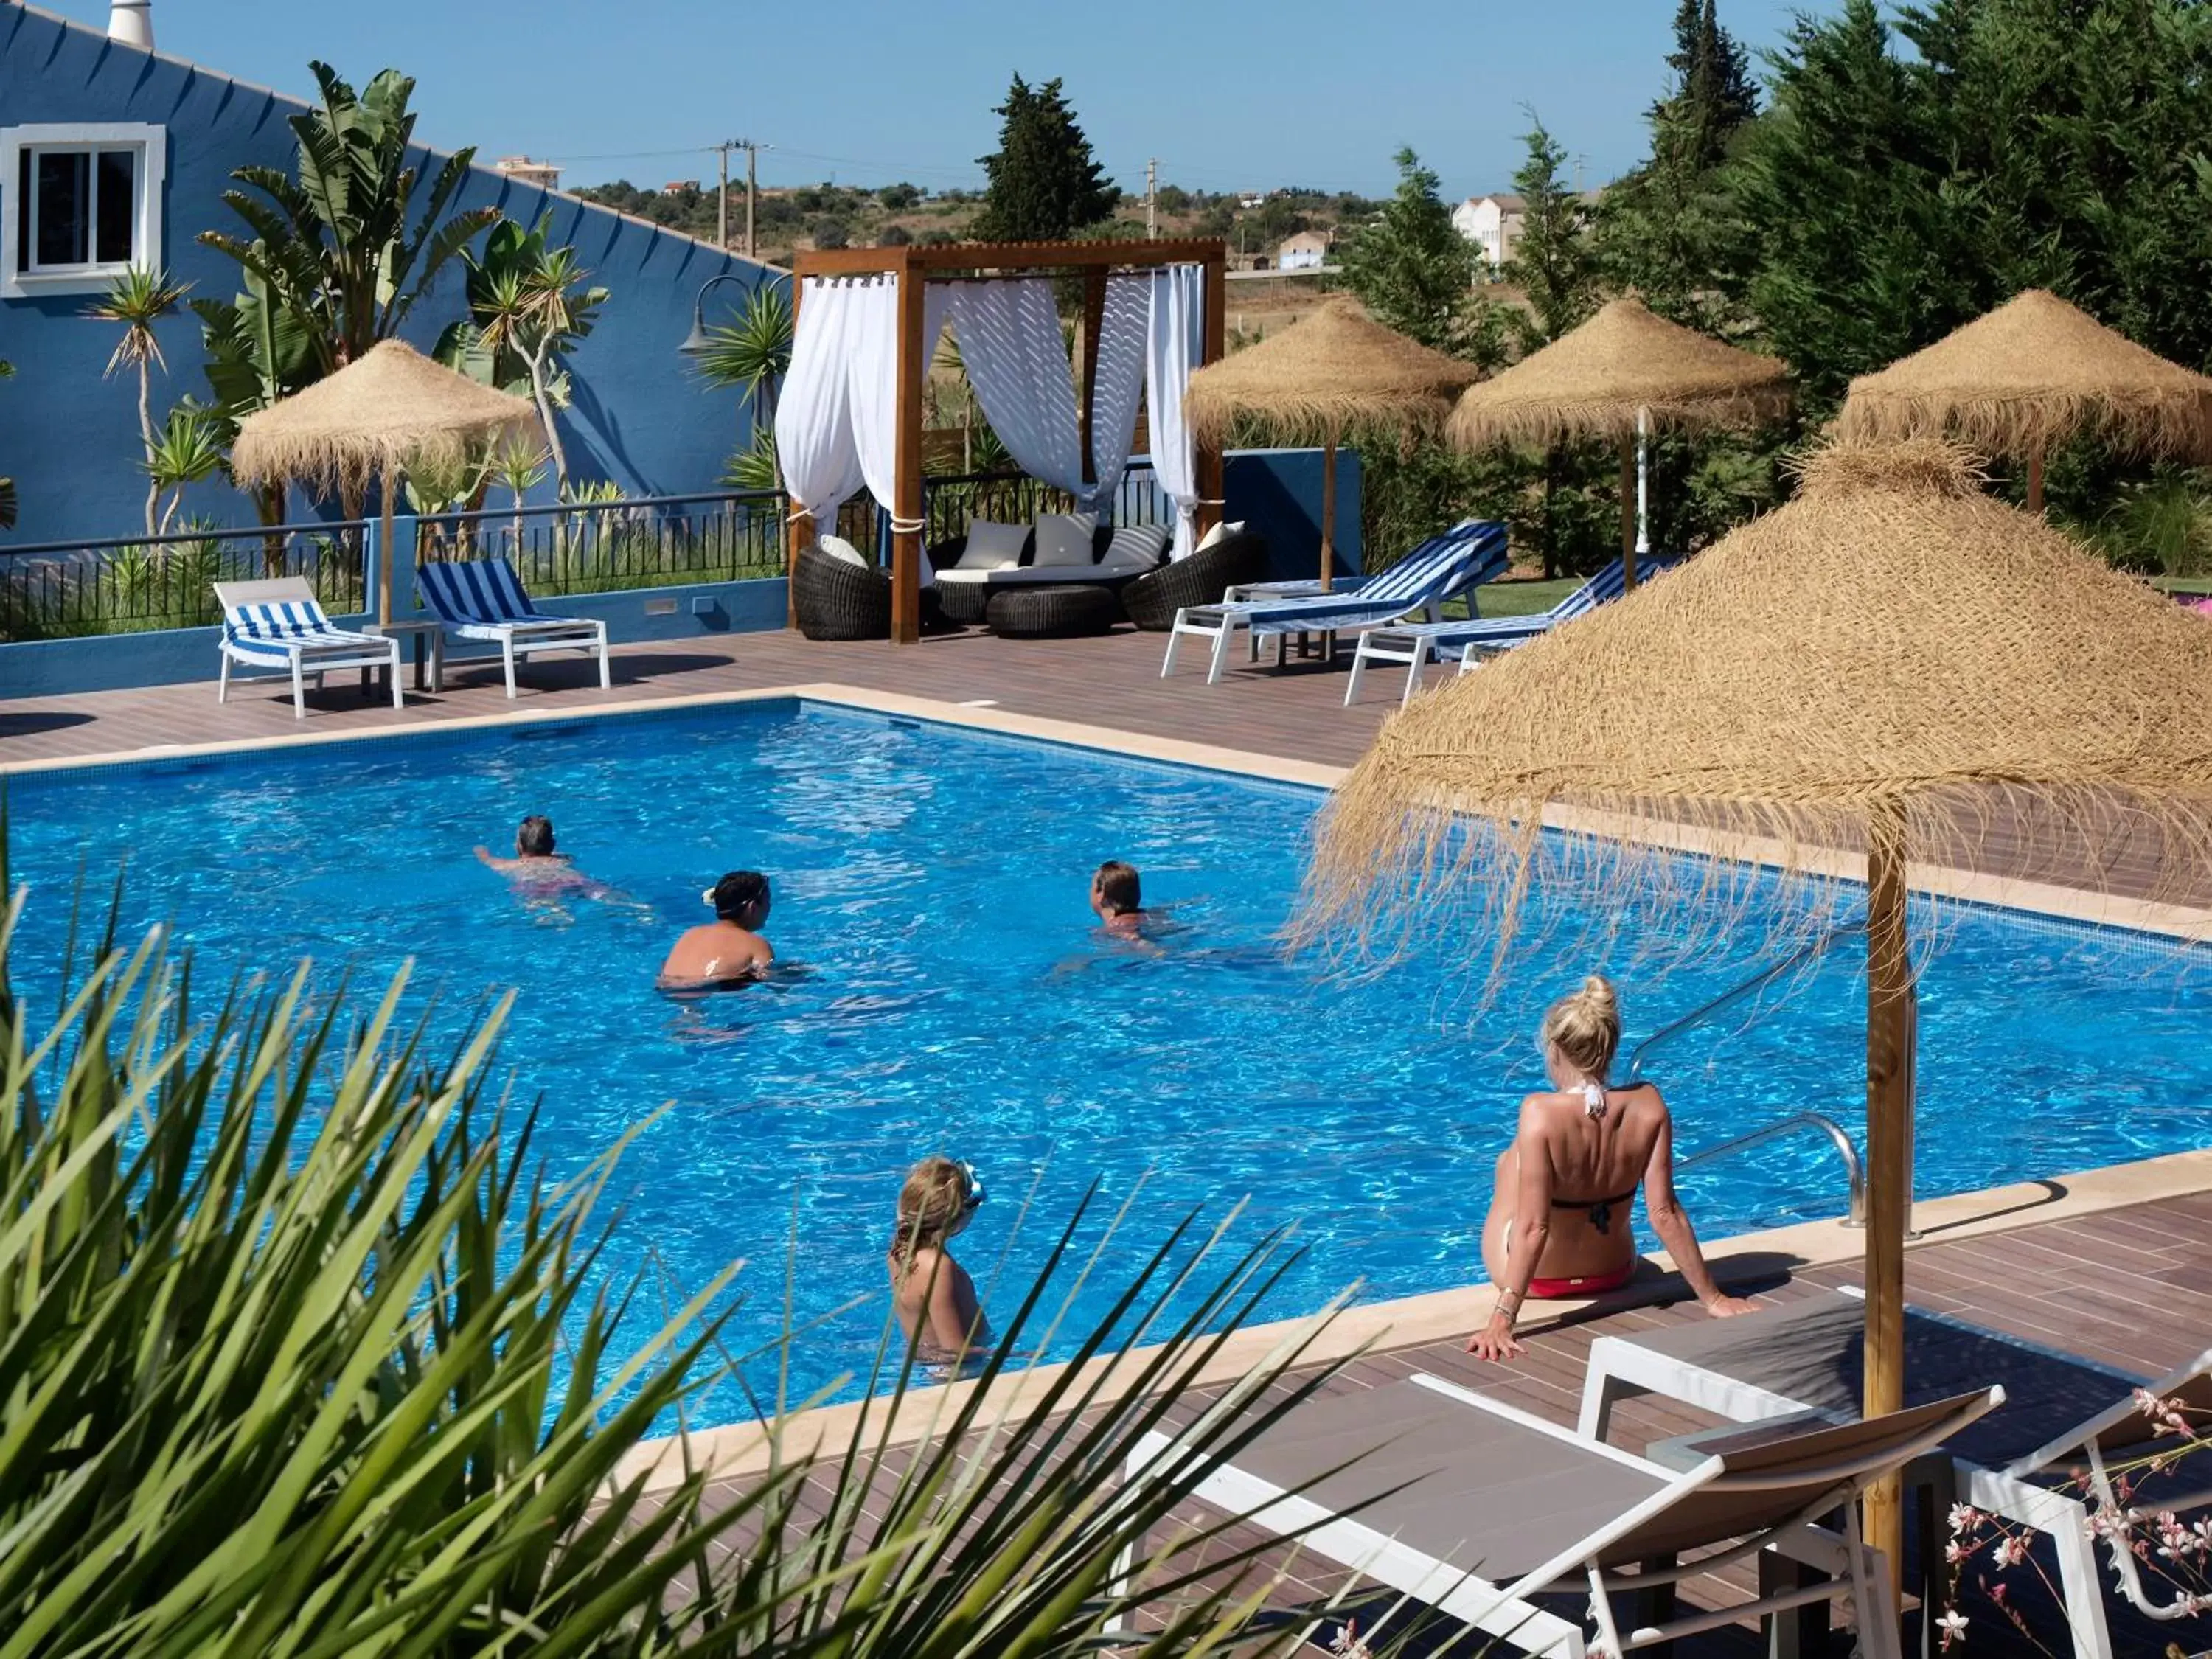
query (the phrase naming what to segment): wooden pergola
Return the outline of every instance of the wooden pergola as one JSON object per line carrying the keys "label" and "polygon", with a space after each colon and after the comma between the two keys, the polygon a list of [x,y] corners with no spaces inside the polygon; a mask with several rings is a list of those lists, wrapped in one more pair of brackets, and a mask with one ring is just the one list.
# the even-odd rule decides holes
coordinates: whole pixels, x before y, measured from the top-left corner
{"label": "wooden pergola", "polygon": [[[1106,242],[975,243],[801,252],[794,259],[793,289],[794,327],[806,278],[890,274],[898,280],[897,422],[891,569],[894,593],[891,640],[896,645],[920,640],[921,533],[915,528],[923,517],[922,431],[924,387],[934,343],[923,338],[925,285],[931,281],[954,281],[1052,271],[1080,275],[1084,284],[1084,351],[1080,418],[1085,480],[1091,477],[1091,441],[1098,333],[1111,272],[1196,264],[1206,271],[1200,367],[1223,356],[1225,329],[1225,244],[1219,240],[1190,239]],[[1221,448],[1201,439],[1195,450],[1199,529],[1201,534],[1218,519],[1223,480]],[[801,514],[791,520],[789,548],[793,557],[816,536],[811,517]]]}

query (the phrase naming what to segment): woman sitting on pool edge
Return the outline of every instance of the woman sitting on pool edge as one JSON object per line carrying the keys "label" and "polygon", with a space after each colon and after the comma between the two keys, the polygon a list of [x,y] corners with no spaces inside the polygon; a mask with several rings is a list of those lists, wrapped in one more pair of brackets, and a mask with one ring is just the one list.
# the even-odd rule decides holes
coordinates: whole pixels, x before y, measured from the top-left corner
{"label": "woman sitting on pool edge", "polygon": [[1672,1184],[1671,1116],[1657,1088],[1645,1081],[1615,1090],[1606,1084],[1621,1030],[1614,987],[1595,975],[1547,1012],[1540,1039],[1553,1091],[1530,1094],[1523,1100],[1515,1140],[1499,1158],[1483,1243],[1486,1267],[1498,1294],[1492,1320],[1467,1343],[1468,1351],[1490,1361],[1509,1359],[1526,1352],[1512,1334],[1516,1313],[1525,1298],[1587,1297],[1626,1285],[1638,1267],[1631,1212],[1640,1184],[1650,1222],[1699,1302],[1716,1317],[1752,1311],[1755,1304],[1723,1293],[1713,1279]]}
{"label": "woman sitting on pool edge", "polygon": [[943,1365],[980,1356],[992,1346],[994,1339],[970,1275],[950,1255],[950,1240],[966,1229],[985,1196],[970,1165],[939,1155],[918,1162],[908,1173],[898,1199],[895,1235],[887,1259],[896,1315],[906,1337],[924,1364]]}

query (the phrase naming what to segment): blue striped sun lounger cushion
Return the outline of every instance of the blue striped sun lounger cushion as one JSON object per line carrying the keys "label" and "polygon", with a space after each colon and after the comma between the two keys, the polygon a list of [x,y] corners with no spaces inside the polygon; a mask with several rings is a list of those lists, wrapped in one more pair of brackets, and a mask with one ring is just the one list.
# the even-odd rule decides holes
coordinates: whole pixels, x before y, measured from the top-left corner
{"label": "blue striped sun lounger cushion", "polygon": [[[1524,641],[1621,598],[1626,591],[1626,577],[1621,560],[1615,558],[1546,612],[1525,617],[1476,618],[1409,628],[1402,631],[1421,634],[1443,650],[1470,644],[1508,645]],[[1643,555],[1638,559],[1639,578],[1661,574],[1681,562],[1678,556]]]}
{"label": "blue striped sun lounger cushion", "polygon": [[1419,545],[1397,563],[1351,592],[1245,603],[1206,609],[1242,621],[1255,633],[1325,632],[1387,623],[1437,602],[1504,570],[1507,557],[1507,527],[1494,522],[1468,520]]}
{"label": "blue striped sun lounger cushion", "polygon": [[324,647],[376,647],[385,642],[380,638],[335,629],[316,603],[310,599],[273,603],[256,603],[226,608],[223,637],[234,653],[283,664],[301,651]]}
{"label": "blue striped sun lounger cushion", "polygon": [[450,626],[500,629],[516,624],[555,620],[538,614],[507,561],[501,557],[462,562],[433,562],[422,565],[417,574],[425,602],[440,620]]}

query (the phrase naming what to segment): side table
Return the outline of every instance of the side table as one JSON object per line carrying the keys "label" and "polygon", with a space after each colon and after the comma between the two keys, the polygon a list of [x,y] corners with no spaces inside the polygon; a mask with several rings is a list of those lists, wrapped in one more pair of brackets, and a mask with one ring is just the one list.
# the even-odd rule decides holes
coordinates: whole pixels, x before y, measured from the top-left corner
{"label": "side table", "polygon": [[[371,635],[403,639],[403,652],[411,653],[414,686],[416,690],[426,690],[433,693],[443,692],[443,626],[436,620],[422,619],[368,624],[363,630]],[[367,686],[371,670],[363,670],[363,684]]]}

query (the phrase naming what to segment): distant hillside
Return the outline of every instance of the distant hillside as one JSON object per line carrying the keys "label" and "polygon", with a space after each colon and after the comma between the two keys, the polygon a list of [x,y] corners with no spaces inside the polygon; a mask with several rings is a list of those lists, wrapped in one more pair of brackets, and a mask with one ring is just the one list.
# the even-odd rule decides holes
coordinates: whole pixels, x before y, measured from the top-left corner
{"label": "distant hillside", "polygon": [[[926,191],[906,183],[873,189],[827,185],[761,190],[755,211],[757,256],[781,264],[798,249],[960,241],[981,207],[981,191]],[[1291,189],[1243,198],[1161,186],[1157,224],[1161,236],[1222,236],[1245,264],[1269,260],[1283,239],[1309,229],[1340,234],[1376,210],[1380,204],[1357,196]],[[712,242],[717,231],[717,192],[692,180],[653,191],[619,180],[574,191],[581,198]],[[1141,196],[1123,195],[1109,232],[1117,236],[1143,235],[1146,208]],[[742,249],[744,216],[742,185],[732,186],[728,216],[730,244]]]}

